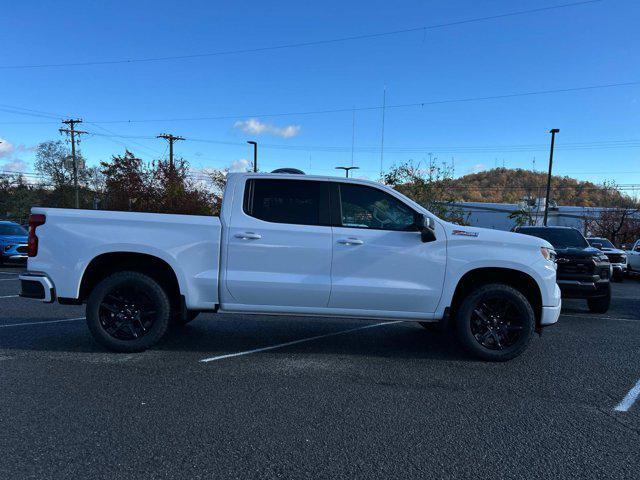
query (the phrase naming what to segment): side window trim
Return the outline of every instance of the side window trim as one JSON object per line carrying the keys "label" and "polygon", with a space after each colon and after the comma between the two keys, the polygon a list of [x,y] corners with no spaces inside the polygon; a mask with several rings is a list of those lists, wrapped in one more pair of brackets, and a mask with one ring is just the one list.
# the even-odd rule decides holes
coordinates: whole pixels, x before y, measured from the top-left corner
{"label": "side window trim", "polygon": [[[342,205],[340,189],[340,185],[355,185],[347,182],[331,182],[332,186],[331,191],[331,225],[335,227],[360,229],[365,230],[390,231],[414,233],[419,230],[399,230],[369,227],[346,226],[342,224]],[[390,197],[410,210],[416,219],[419,214],[415,209],[401,200],[379,188],[367,185],[355,184],[356,185],[374,190]]]}

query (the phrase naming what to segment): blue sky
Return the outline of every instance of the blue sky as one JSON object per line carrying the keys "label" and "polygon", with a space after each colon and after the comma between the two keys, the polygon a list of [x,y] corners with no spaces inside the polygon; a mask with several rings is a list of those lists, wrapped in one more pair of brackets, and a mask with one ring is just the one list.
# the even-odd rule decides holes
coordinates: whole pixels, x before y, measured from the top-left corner
{"label": "blue sky", "polygon": [[[260,52],[167,61],[54,68],[0,69],[0,104],[52,113],[54,119],[0,112],[0,169],[32,169],[33,146],[41,141],[60,138],[55,117],[70,115],[83,118],[85,122],[162,119],[156,122],[83,124],[84,130],[143,138],[123,139],[87,134],[80,147],[91,165],[125,149],[123,143],[145,160],[160,156],[166,151],[164,141],[149,138],[166,131],[188,138],[176,145],[176,153],[190,160],[194,168],[241,166],[251,152],[244,142],[253,138],[261,144],[260,161],[263,170],[292,165],[312,173],[333,173],[336,165],[351,164],[352,107],[381,106],[385,84],[387,104],[392,105],[640,81],[640,3],[634,0],[605,0],[592,4],[364,40]],[[4,5],[0,25],[0,66],[85,62],[192,54],[262,47],[397,30],[564,4],[572,0],[511,1],[507,0],[414,1],[232,2],[188,1],[179,2],[157,1],[119,2],[10,2]],[[622,87],[386,110],[383,167],[409,159],[428,163],[429,152],[440,161],[455,162],[456,176],[495,165],[528,168],[546,169],[550,128],[558,127],[555,172],[593,181],[612,179],[622,184],[640,183],[640,84]],[[355,112],[355,162],[362,176],[377,178],[380,169],[381,109]],[[346,112],[268,117],[261,114],[335,109]],[[171,121],[167,119],[234,115],[238,118]]]}

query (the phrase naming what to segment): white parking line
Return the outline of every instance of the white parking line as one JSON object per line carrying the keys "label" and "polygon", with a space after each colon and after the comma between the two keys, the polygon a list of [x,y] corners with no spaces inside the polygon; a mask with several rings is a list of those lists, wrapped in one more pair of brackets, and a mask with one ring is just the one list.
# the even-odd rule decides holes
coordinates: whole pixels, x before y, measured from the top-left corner
{"label": "white parking line", "polygon": [[561,314],[561,316],[570,317],[582,318],[597,319],[609,320],[618,321],[635,322],[640,324],[639,320],[631,318],[618,317],[602,316],[598,316],[590,315],[585,313],[585,315],[565,314]]}
{"label": "white parking line", "polygon": [[630,390],[624,398],[614,409],[616,411],[623,412],[627,412],[633,405],[636,400],[640,395],[640,380],[638,380],[634,387]]}
{"label": "white parking line", "polygon": [[284,343],[235,353],[201,359],[200,362],[204,363],[240,356],[276,349],[292,345],[311,341],[319,339],[348,333],[356,331],[388,325],[404,322],[402,321],[392,321],[390,322],[386,322],[378,323],[336,332],[305,338]]}
{"label": "white parking line", "polygon": [[5,296],[0,296],[0,299],[11,298],[19,297],[19,295],[9,295]]}
{"label": "white parking line", "polygon": [[17,281],[18,279],[18,277],[14,278],[12,278],[4,279],[5,278],[0,279],[0,282],[7,281]]}
{"label": "white parking line", "polygon": [[35,322],[27,322],[11,324],[0,325],[0,328],[11,327],[31,326],[36,325],[48,324],[77,321],[83,320],[87,317],[79,317],[77,318],[65,319],[45,321]]}
{"label": "white parking line", "polygon": [[20,273],[10,272],[0,272],[0,275],[14,275],[18,276],[19,274]]}

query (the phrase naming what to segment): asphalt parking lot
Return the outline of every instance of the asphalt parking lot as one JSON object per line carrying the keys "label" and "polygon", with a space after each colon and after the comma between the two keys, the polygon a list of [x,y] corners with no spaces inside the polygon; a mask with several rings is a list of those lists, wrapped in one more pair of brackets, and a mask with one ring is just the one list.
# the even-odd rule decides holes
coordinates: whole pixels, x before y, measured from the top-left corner
{"label": "asphalt parking lot", "polygon": [[0,478],[464,478],[637,478],[640,465],[640,399],[633,403],[640,379],[640,279],[614,285],[613,306],[606,315],[589,314],[583,301],[566,301],[560,323],[544,332],[522,357],[504,364],[483,363],[470,359],[445,336],[429,333],[416,324],[272,317],[204,315],[185,328],[174,330],[158,348],[139,354],[110,354],[94,343],[84,323],[82,307],[49,305],[17,297],[19,268],[4,265],[0,275]]}

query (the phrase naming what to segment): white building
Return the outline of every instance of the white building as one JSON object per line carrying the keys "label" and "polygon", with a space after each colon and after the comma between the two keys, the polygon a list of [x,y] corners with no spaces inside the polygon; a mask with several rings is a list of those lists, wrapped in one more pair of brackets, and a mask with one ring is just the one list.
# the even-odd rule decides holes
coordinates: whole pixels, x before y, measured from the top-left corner
{"label": "white building", "polygon": [[[544,214],[544,198],[531,201],[523,201],[516,204],[472,202],[457,202],[452,204],[452,208],[462,212],[462,216],[469,225],[474,226],[509,231],[515,226],[515,220],[509,217],[516,211],[521,210],[528,211],[536,225],[542,225]],[[592,217],[607,209],[603,207],[560,206],[553,204],[549,208],[547,225],[552,226],[564,226],[576,228],[586,235],[585,226],[585,218]],[[640,219],[640,215],[636,213],[635,217]]]}

